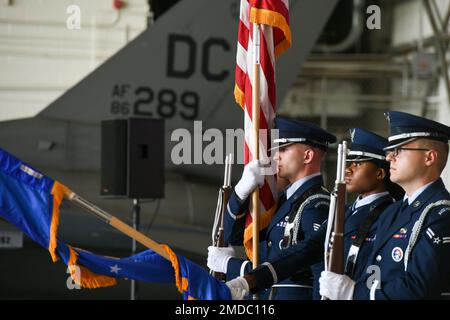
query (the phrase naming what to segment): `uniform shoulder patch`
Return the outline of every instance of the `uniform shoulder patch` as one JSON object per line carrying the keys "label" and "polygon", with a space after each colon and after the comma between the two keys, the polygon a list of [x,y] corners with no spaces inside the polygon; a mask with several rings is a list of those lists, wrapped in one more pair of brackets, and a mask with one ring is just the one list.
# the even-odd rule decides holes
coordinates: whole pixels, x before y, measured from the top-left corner
{"label": "uniform shoulder patch", "polygon": [[439,233],[435,228],[429,227],[425,231],[426,237],[431,244],[435,246],[446,245],[450,244],[450,233],[446,234]]}
{"label": "uniform shoulder patch", "polygon": [[319,201],[314,204],[314,208],[317,208],[321,206],[329,207],[329,201]]}
{"label": "uniform shoulder patch", "polygon": [[450,207],[449,207],[446,206],[442,208],[436,213],[441,216],[445,214],[450,211]]}
{"label": "uniform shoulder patch", "polygon": [[311,209],[316,209],[322,206],[326,206],[327,208],[329,207],[330,197],[328,194],[321,193],[317,193],[308,197],[301,205],[302,209],[310,210]]}
{"label": "uniform shoulder patch", "polygon": [[[434,203],[435,205],[434,207],[430,209],[429,217],[427,219],[428,223],[432,223],[433,224],[438,221],[449,218],[450,208],[450,200],[441,200]],[[428,206],[433,205],[432,203]]]}

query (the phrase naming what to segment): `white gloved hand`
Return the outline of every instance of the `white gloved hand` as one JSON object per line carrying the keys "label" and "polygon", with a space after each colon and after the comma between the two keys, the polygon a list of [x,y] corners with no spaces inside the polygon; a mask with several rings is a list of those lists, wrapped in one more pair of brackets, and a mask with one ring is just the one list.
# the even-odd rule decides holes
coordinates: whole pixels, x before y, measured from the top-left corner
{"label": "white gloved hand", "polygon": [[346,275],[342,275],[338,274],[328,271],[323,271],[319,280],[320,286],[320,295],[328,298],[332,300],[352,300],[354,290],[355,282],[350,278]]}
{"label": "white gloved hand", "polygon": [[242,176],[240,180],[236,185],[234,189],[238,197],[242,200],[246,200],[256,187],[258,186],[260,187],[264,185],[264,175],[262,175],[262,168],[259,160],[253,160],[246,165],[243,172]]}
{"label": "white gloved hand", "polygon": [[207,265],[209,269],[217,272],[226,273],[227,271],[227,266],[229,259],[235,256],[235,252],[233,246],[223,247],[219,247],[209,246],[208,249]]}
{"label": "white gloved hand", "polygon": [[225,283],[228,287],[230,290],[232,298],[232,300],[243,300],[245,296],[247,296],[248,295],[250,291],[249,286],[246,280],[242,277],[238,277]]}

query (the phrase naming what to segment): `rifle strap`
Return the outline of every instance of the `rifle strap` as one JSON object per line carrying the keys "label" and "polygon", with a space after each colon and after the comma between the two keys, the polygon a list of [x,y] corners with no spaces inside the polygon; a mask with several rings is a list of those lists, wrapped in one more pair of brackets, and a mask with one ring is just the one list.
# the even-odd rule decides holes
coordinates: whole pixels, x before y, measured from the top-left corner
{"label": "rifle strap", "polygon": [[350,248],[347,259],[345,267],[345,274],[349,276],[349,277],[353,277],[355,269],[357,259],[359,251],[370,230],[371,227],[381,214],[389,205],[393,203],[391,199],[387,199],[376,206],[371,210],[368,217],[363,221],[358,230]]}

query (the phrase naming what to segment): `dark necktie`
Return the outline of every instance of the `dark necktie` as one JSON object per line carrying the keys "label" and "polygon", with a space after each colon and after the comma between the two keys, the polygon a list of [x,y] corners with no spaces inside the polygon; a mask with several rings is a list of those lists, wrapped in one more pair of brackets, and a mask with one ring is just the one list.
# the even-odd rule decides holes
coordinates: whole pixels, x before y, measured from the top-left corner
{"label": "dark necktie", "polygon": [[279,199],[279,206],[281,206],[287,199],[286,191],[287,190],[283,191]]}
{"label": "dark necktie", "polygon": [[356,208],[356,205],[358,201],[358,198],[353,204],[351,208],[352,215],[357,209]]}
{"label": "dark necktie", "polygon": [[400,212],[404,212],[407,208],[409,206],[408,199],[405,199],[402,204],[400,211]]}
{"label": "dark necktie", "polygon": [[409,205],[408,199],[405,199],[405,201],[403,201],[402,207],[402,211],[405,211],[406,207],[407,209]]}

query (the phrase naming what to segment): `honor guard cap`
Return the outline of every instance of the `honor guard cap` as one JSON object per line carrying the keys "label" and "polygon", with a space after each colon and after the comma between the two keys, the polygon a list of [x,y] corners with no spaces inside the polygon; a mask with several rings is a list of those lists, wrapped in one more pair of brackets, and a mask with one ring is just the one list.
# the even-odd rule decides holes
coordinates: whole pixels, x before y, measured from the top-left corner
{"label": "honor guard cap", "polygon": [[278,139],[274,139],[273,143],[278,145],[269,150],[273,150],[295,143],[300,143],[312,146],[320,149],[326,151],[329,143],[335,143],[337,139],[334,135],[328,132],[316,125],[308,122],[292,120],[281,116],[277,116],[274,121],[275,123],[275,128],[279,130],[279,135]]}
{"label": "honor guard cap", "polygon": [[351,139],[351,143],[349,147],[349,152],[347,156],[347,161],[368,161],[370,160],[376,162],[379,166],[384,166],[388,165],[385,156],[384,148],[386,148],[388,144],[388,140],[385,138],[367,130],[359,128],[353,128],[348,131],[350,131]]}
{"label": "honor guard cap", "polygon": [[385,150],[389,150],[400,146],[410,142],[418,138],[422,138],[435,140],[447,143],[450,138],[450,127],[435,121],[403,112],[394,111],[385,113],[385,115],[389,123],[390,136],[388,138],[389,143]]}

